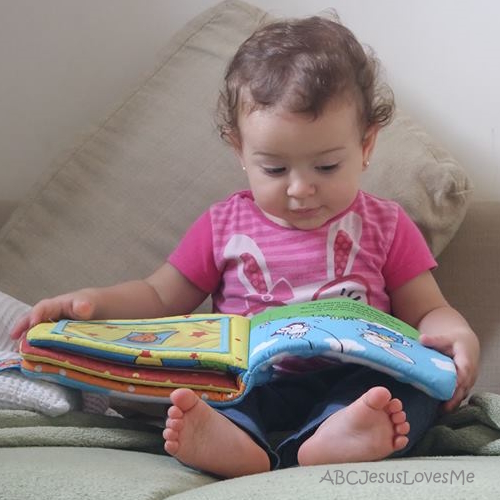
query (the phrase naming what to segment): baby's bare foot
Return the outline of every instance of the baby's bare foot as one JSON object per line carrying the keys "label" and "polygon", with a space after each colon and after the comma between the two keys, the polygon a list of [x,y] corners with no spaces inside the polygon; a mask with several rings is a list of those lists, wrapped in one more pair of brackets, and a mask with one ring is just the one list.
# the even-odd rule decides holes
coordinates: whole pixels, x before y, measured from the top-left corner
{"label": "baby's bare foot", "polygon": [[250,436],[199,398],[191,389],[176,389],[171,395],[172,406],[168,409],[168,416],[163,434],[165,441],[165,450],[184,464],[225,477],[236,477],[270,470],[270,462],[267,453],[254,442]]}
{"label": "baby's bare foot", "polygon": [[312,436],[301,445],[298,452],[298,461],[300,465],[312,465],[380,460],[399,450],[403,449],[408,443],[407,437],[410,427],[400,400],[393,398],[389,390],[383,387],[374,387],[368,391],[346,408],[332,415],[323,422]]}

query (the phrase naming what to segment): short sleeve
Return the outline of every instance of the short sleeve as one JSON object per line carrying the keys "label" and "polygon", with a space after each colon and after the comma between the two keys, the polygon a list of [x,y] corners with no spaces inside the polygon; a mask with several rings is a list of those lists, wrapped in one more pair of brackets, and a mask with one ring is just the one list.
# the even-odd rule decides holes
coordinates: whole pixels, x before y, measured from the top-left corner
{"label": "short sleeve", "polygon": [[390,292],[398,288],[425,271],[435,268],[437,264],[422,234],[416,225],[401,207],[398,208],[398,219],[391,247],[390,247],[383,270],[387,290]]}
{"label": "short sleeve", "polygon": [[207,211],[198,218],[195,222],[188,230],[178,245],[168,258],[168,262],[172,265],[191,282],[206,293],[211,294],[218,288],[220,282],[221,276],[215,264],[213,252],[213,241],[210,211]]}

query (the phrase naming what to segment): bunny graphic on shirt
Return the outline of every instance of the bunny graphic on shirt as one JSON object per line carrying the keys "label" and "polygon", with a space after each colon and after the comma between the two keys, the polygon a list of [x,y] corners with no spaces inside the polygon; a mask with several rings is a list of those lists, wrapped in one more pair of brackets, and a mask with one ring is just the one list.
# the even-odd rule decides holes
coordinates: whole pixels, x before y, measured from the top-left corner
{"label": "bunny graphic on shirt", "polygon": [[324,263],[325,272],[320,281],[299,286],[294,286],[284,277],[280,277],[273,282],[263,251],[253,239],[243,234],[235,234],[229,240],[224,249],[224,257],[229,260],[236,260],[238,279],[247,291],[245,295],[247,306],[246,315],[254,315],[268,308],[288,304],[335,297],[343,297],[361,301],[369,304],[370,287],[366,280],[361,275],[353,274],[352,270],[360,245],[362,226],[361,217],[355,213],[351,212],[340,219],[331,223],[328,229],[326,241],[326,259]]}
{"label": "bunny graphic on shirt", "polygon": [[364,302],[369,304],[369,285],[364,277],[351,272],[360,247],[362,231],[362,221],[360,216],[354,212],[350,212],[344,217],[330,225],[327,241],[327,264],[326,268],[328,281],[320,285],[309,300],[315,300],[340,296]]}

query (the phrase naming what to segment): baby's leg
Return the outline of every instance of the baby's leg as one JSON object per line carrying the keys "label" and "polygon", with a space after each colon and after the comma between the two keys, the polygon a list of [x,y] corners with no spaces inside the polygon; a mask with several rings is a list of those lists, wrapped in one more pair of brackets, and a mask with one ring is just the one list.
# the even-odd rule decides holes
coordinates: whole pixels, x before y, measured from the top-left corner
{"label": "baby's leg", "polygon": [[373,387],[348,406],[327,418],[318,428],[313,435],[302,444],[298,451],[298,461],[300,465],[316,465],[320,464],[370,461],[382,459],[405,447],[409,441],[406,435],[409,431],[410,427],[400,400],[393,398],[389,390],[383,387]]}
{"label": "baby's leg", "polygon": [[236,477],[270,470],[270,462],[267,453],[245,432],[202,400],[191,389],[177,389],[171,395],[173,406],[169,407],[166,428],[163,434],[165,441],[165,450],[184,464],[224,477]]}

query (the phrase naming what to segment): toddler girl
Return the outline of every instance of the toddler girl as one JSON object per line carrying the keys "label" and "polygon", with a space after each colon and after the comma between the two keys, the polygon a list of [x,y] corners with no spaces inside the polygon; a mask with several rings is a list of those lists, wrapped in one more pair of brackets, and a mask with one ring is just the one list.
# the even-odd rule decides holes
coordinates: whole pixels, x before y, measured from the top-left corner
{"label": "toddler girl", "polygon": [[[149,277],[104,288],[87,289],[40,301],[11,333],[16,339],[39,321],[64,317],[83,319],[160,317],[190,313],[210,294],[215,312],[252,315],[269,307],[330,297],[344,297],[363,301],[392,314],[419,329],[421,342],[453,357],[459,376],[455,393],[444,409],[453,409],[463,400],[476,379],[479,353],[478,340],[462,316],[447,304],[430,271],[436,264],[420,232],[398,204],[360,191],[360,178],[369,165],[379,129],[390,121],[393,110],[392,94],[377,87],[377,66],[348,29],[330,19],[314,17],[301,20],[277,22],[263,27],[242,44],[229,65],[219,103],[221,136],[231,145],[248,178],[250,190],[238,192],[211,207],[193,225],[164,265]],[[188,465],[226,478],[260,472],[280,467],[374,460],[406,453],[433,422],[439,403],[411,386],[358,365],[333,366],[320,359],[301,361],[290,356],[278,366],[280,377],[265,386],[255,388],[240,404],[215,410],[186,388],[173,391],[164,434],[166,451]],[[281,442],[270,445],[269,433],[280,430]]]}

